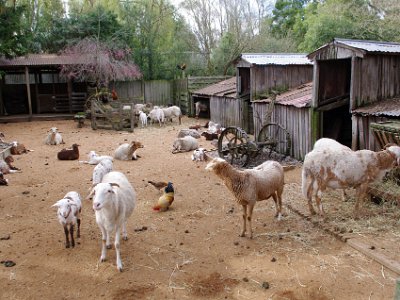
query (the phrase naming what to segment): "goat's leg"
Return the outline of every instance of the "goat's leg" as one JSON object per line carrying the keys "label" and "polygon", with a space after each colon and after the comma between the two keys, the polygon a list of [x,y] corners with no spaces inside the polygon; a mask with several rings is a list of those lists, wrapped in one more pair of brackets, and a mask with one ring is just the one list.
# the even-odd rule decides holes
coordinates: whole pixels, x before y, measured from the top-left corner
{"label": "goat's leg", "polygon": [[254,238],[253,237],[252,226],[252,216],[254,205],[254,204],[252,205],[248,205],[248,211],[247,218],[249,225],[250,239]]}
{"label": "goat's leg", "polygon": [[77,238],[80,238],[80,226],[81,222],[80,218],[77,218]]}
{"label": "goat's leg", "polygon": [[316,213],[313,207],[312,202],[313,192],[313,188],[318,188],[313,186],[314,184],[314,180],[312,180],[307,189],[307,198],[309,210],[311,215],[315,215]]}
{"label": "goat's leg", "polygon": [[106,260],[107,246],[108,234],[106,230],[103,226],[99,226],[102,233],[102,248],[101,255],[100,259],[102,263],[103,262]]}
{"label": "goat's leg", "polygon": [[367,184],[363,184],[356,188],[356,196],[357,194],[356,202],[354,210],[354,215],[357,219],[359,217],[360,211],[360,205],[363,201],[363,200],[366,196],[367,189],[368,185]]}
{"label": "goat's leg", "polygon": [[122,227],[122,232],[123,240],[126,241],[128,240],[128,237],[126,227],[126,222],[123,222]]}
{"label": "goat's leg", "polygon": [[120,253],[120,226],[116,226],[115,235],[115,244],[114,242],[116,253],[116,260],[117,268],[121,273],[122,271],[122,263]]}
{"label": "goat's leg", "polygon": [[242,205],[243,211],[243,224],[242,231],[240,235],[242,237],[244,237],[246,232],[246,227],[247,211],[247,205]]}
{"label": "goat's leg", "polygon": [[69,233],[70,233],[71,241],[71,245],[73,249],[75,245],[74,236],[74,225],[72,224],[71,223]]}
{"label": "goat's leg", "polygon": [[281,209],[282,203],[280,195],[277,195],[277,194],[275,191],[272,195],[272,197],[275,203],[276,211],[275,217],[279,219],[277,220],[281,220]]}
{"label": "goat's leg", "polygon": [[316,202],[320,216],[321,215],[324,219],[326,215],[325,214],[323,207],[321,197],[322,199],[322,190],[319,190],[316,194]]}
{"label": "goat's leg", "polygon": [[69,233],[68,229],[68,225],[65,224],[64,226],[64,230],[66,241],[65,246],[66,248],[70,248]]}

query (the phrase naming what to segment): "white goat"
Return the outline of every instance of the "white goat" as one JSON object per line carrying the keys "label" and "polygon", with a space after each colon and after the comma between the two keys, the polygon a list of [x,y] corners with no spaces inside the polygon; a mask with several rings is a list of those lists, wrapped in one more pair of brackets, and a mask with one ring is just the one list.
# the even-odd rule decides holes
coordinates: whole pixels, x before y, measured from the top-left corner
{"label": "white goat", "polygon": [[[81,225],[80,215],[82,206],[81,202],[81,198],[78,192],[72,191],[66,194],[62,199],[56,202],[53,206],[58,208],[57,212],[57,216],[60,223],[63,226],[66,240],[65,247],[69,248],[71,244],[73,248],[75,246],[74,233],[74,227],[77,223],[77,237],[80,238],[80,223]],[[71,242],[70,244],[69,238],[69,234],[71,238]]]}
{"label": "white goat", "polygon": [[102,249],[100,259],[102,262],[106,260],[106,251],[111,248],[110,236],[115,229],[115,236],[116,262],[118,271],[122,271],[122,263],[120,253],[120,232],[122,227],[123,240],[127,240],[126,222],[131,215],[135,207],[136,199],[136,194],[134,189],[124,174],[120,172],[113,171],[104,175],[102,182],[96,185],[92,190],[88,197],[89,198],[93,195],[93,208],[95,212],[96,221],[102,233]]}
{"label": "white goat", "polygon": [[192,155],[191,157],[192,161],[204,161],[206,158],[205,153],[206,149],[204,148],[199,148],[195,150],[194,150]]}
{"label": "white goat", "polygon": [[173,144],[172,153],[174,154],[180,152],[186,152],[197,149],[198,147],[198,142],[194,137],[190,136],[184,136],[186,137],[176,139]]}
{"label": "white goat", "polygon": [[93,170],[92,179],[92,184],[93,186],[101,182],[103,178],[105,175],[113,170],[113,163],[112,159],[104,159],[98,164],[97,164]]}
{"label": "white goat", "polygon": [[201,136],[199,132],[195,129],[181,129],[179,132],[177,137],[180,138],[182,138],[186,136],[191,136],[197,139],[199,139]]}
{"label": "white goat", "polygon": [[195,110],[196,118],[198,118],[200,114],[201,111],[207,111],[208,109],[207,105],[204,103],[200,101],[197,101],[195,104]]}
{"label": "white goat", "polygon": [[136,141],[132,141],[131,143],[126,143],[122,144],[115,150],[114,154],[114,158],[118,159],[119,160],[135,160],[139,157],[136,153],[136,149],[143,148],[143,146],[140,142]]}
{"label": "white goat", "polygon": [[78,161],[81,163],[93,165],[97,165],[98,164],[103,160],[108,159],[112,161],[113,159],[113,157],[105,155],[100,156],[93,150],[89,152],[88,157],[89,160],[87,161]]}
{"label": "white goat", "polygon": [[182,114],[181,109],[177,106],[169,106],[171,107],[163,108],[162,109],[164,113],[164,117],[172,122],[172,118],[177,117],[178,117],[179,122],[179,126],[181,124],[181,120]]}
{"label": "white goat", "polygon": [[160,128],[165,122],[165,118],[164,111],[160,108],[158,106],[154,106],[154,107],[149,113],[149,118],[151,119],[152,123],[157,122],[159,122]]}
{"label": "white goat", "polygon": [[240,236],[245,236],[246,230],[246,219],[249,224],[250,239],[253,237],[251,221],[252,217],[253,209],[257,201],[268,200],[271,196],[275,202],[276,210],[276,216],[280,221],[282,206],[282,196],[284,185],[284,171],[282,166],[276,161],[267,161],[252,169],[239,170],[235,168],[223,159],[217,157],[207,164],[205,170],[212,170],[217,176],[221,178],[226,186],[233,194],[238,204],[242,205],[243,211],[243,229]]}
{"label": "white goat", "polygon": [[139,113],[139,120],[140,118],[142,128],[145,127],[147,127],[147,116],[144,112],[140,110]]}
{"label": "white goat", "polygon": [[334,189],[344,189],[352,187],[356,189],[356,193],[357,197],[354,212],[357,217],[360,203],[366,196],[368,185],[373,182],[381,180],[387,172],[400,163],[400,146],[392,146],[384,150],[377,152],[368,150],[350,151],[346,149],[319,149],[313,150],[306,155],[304,160],[302,172],[302,189],[303,195],[307,198],[310,214],[316,214],[312,204],[312,197],[315,197],[319,212],[321,216],[325,216],[321,200],[323,193],[327,187]]}
{"label": "white goat", "polygon": [[48,132],[48,133],[45,139],[45,144],[52,145],[65,144],[61,135],[56,127],[52,127]]}

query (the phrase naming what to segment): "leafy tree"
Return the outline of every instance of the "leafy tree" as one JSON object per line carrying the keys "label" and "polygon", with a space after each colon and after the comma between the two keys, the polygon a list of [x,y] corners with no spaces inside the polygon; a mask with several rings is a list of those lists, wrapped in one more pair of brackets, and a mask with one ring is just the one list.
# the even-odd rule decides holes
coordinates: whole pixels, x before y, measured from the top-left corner
{"label": "leafy tree", "polygon": [[272,12],[272,22],[271,26],[272,32],[276,37],[285,37],[291,32],[293,28],[297,18],[302,18],[304,14],[304,9],[305,5],[309,0],[277,0],[274,8]]}

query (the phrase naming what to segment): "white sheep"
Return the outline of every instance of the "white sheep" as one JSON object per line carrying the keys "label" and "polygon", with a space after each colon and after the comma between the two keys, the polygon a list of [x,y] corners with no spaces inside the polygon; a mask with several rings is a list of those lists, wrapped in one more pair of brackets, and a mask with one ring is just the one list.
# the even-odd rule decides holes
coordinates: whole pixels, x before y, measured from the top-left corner
{"label": "white sheep", "polygon": [[206,158],[205,153],[206,149],[204,148],[199,148],[195,150],[194,150],[192,155],[191,157],[192,161],[204,161]]}
{"label": "white sheep", "polygon": [[98,164],[97,164],[93,170],[92,179],[92,184],[93,186],[101,182],[103,178],[105,175],[113,170],[113,163],[112,159],[104,159]]}
{"label": "white sheep", "polygon": [[198,142],[194,137],[190,136],[184,136],[186,137],[176,139],[173,143],[172,152],[173,154],[180,152],[186,152],[197,149],[198,147]]}
{"label": "white sheep", "polygon": [[159,122],[160,128],[165,122],[165,118],[164,111],[160,108],[158,106],[154,106],[152,110],[148,113],[150,114],[148,115],[152,122],[152,123],[157,122]]}
{"label": "white sheep", "polygon": [[177,117],[178,117],[179,123],[180,126],[181,124],[181,120],[182,114],[181,109],[177,106],[169,106],[171,107],[163,108],[162,109],[164,113],[164,117],[172,122],[172,118]]}
{"label": "white sheep", "polygon": [[94,186],[88,197],[89,198],[93,195],[93,208],[95,212],[96,221],[102,233],[102,249],[100,259],[103,263],[106,259],[106,251],[111,248],[110,237],[115,229],[115,244],[117,269],[122,272],[122,263],[120,253],[120,232],[122,227],[123,240],[127,240],[126,222],[131,215],[135,207],[136,201],[136,194],[134,189],[124,174],[120,172],[113,171],[104,175],[102,182]]}
{"label": "white sheep", "polygon": [[[60,223],[63,226],[66,240],[65,246],[69,249],[70,245],[73,247],[75,246],[74,233],[74,226],[77,225],[77,238],[81,237],[80,236],[80,223],[81,225],[80,215],[82,206],[81,202],[81,198],[78,192],[72,191],[66,194],[62,199],[57,201],[52,207],[58,207],[57,216]],[[69,234],[71,239],[71,244],[69,238]]]}
{"label": "white sheep", "polygon": [[53,145],[64,144],[64,143],[63,139],[61,135],[56,127],[52,127],[48,132],[46,137],[45,140],[45,144],[49,145]]}
{"label": "white sheep", "polygon": [[316,197],[316,202],[320,215],[325,217],[325,213],[321,201],[322,195],[326,188],[338,189],[355,188],[357,197],[354,212],[356,217],[359,212],[359,206],[362,200],[366,197],[368,185],[373,182],[381,180],[387,172],[400,163],[400,146],[392,146],[384,150],[377,152],[369,150],[350,151],[346,149],[319,149],[313,150],[306,155],[304,160],[302,172],[302,189],[303,195],[307,198],[310,214],[316,214],[312,204],[312,197]]}
{"label": "white sheep", "polygon": [[92,150],[92,151],[89,152],[88,157],[89,160],[87,161],[78,161],[81,163],[93,165],[97,165],[98,164],[103,160],[108,159],[112,161],[113,159],[113,157],[105,155],[101,155],[101,156],[96,153],[96,152]]}
{"label": "white sheep", "polygon": [[142,111],[140,109],[139,114],[139,119],[141,122],[142,129],[143,127],[147,127],[147,118],[148,118],[146,114]]}
{"label": "white sheep", "polygon": [[201,111],[207,111],[208,109],[207,105],[204,103],[200,101],[197,101],[195,104],[195,108],[196,120],[199,116]]}
{"label": "white sheep", "polygon": [[122,144],[115,150],[114,154],[114,158],[120,160],[135,160],[139,157],[136,153],[136,149],[143,148],[143,146],[140,142],[136,141],[132,141],[131,143],[126,143]]}
{"label": "white sheep", "polygon": [[253,209],[257,201],[268,200],[271,196],[275,202],[276,210],[276,216],[280,221],[282,206],[282,195],[284,187],[284,171],[282,166],[277,161],[267,161],[252,169],[239,170],[235,168],[223,159],[217,157],[207,164],[205,169],[213,171],[217,176],[221,178],[226,186],[233,194],[238,204],[242,205],[243,209],[243,229],[240,236],[245,236],[246,230],[246,219],[249,224],[250,239],[253,237],[251,221],[252,217]]}
{"label": "white sheep", "polygon": [[178,134],[177,136],[178,138],[182,138],[186,136],[191,136],[197,139],[199,139],[201,136],[199,132],[195,129],[181,129]]}

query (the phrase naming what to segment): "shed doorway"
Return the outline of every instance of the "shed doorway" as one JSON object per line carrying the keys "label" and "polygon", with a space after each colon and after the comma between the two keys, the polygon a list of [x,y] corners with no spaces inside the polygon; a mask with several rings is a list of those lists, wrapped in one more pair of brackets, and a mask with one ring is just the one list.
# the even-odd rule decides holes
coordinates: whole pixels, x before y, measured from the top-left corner
{"label": "shed doorway", "polygon": [[349,104],[348,104],[329,110],[321,112],[321,137],[325,137],[333,139],[344,145],[345,145],[351,148],[352,144],[352,123],[351,114],[349,111]]}

